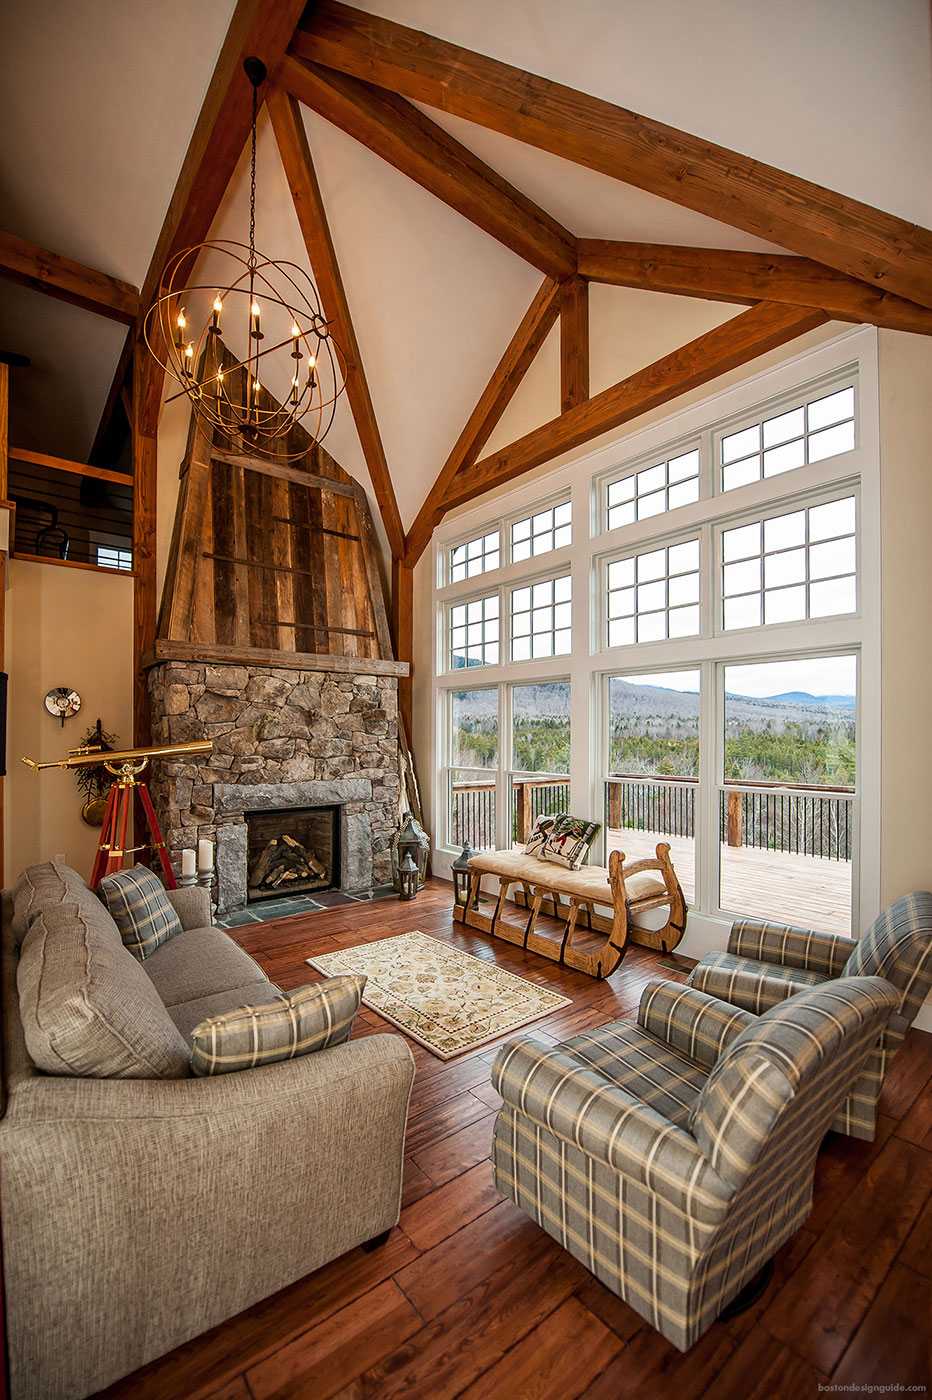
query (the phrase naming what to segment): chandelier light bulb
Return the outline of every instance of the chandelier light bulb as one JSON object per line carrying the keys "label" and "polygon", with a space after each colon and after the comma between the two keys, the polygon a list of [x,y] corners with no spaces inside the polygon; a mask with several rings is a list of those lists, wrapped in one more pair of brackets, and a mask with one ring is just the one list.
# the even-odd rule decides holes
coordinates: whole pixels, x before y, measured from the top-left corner
{"label": "chandelier light bulb", "polygon": [[184,330],[187,324],[185,314],[183,306],[178,313],[176,325],[177,324],[179,330]]}
{"label": "chandelier light bulb", "polygon": [[213,310],[219,315],[223,308],[223,304],[218,292],[213,304]]}
{"label": "chandelier light bulb", "polygon": [[294,338],[298,338],[300,335],[300,329],[296,322],[293,322],[291,330],[291,336]]}
{"label": "chandelier light bulb", "polygon": [[251,307],[251,314],[254,318],[258,318],[260,314],[260,308],[257,301],[253,300]]}

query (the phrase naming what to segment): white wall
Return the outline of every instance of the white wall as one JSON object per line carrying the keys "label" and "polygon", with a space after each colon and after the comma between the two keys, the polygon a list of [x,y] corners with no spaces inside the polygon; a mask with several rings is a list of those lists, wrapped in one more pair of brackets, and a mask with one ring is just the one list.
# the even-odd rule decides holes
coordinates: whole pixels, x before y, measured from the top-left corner
{"label": "white wall", "polygon": [[[117,733],[124,746],[132,744],[132,578],[14,559],[8,561],[6,666],[9,674],[8,775],[5,780],[5,876],[10,884],[25,866],[64,853],[68,862],[89,877],[100,830],[87,825],[81,818],[82,800],[73,773],[55,769],[36,774],[20,762],[23,755],[43,762],[65,757],[99,717],[105,730]],[[63,725],[43,708],[47,691],[65,684],[82,695],[83,709]]]}

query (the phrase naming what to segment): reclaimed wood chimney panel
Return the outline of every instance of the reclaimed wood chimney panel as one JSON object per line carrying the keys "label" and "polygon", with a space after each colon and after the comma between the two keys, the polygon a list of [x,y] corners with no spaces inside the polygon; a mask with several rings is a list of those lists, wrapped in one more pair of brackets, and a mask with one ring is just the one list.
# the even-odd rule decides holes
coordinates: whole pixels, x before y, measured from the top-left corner
{"label": "reclaimed wood chimney panel", "polygon": [[250,455],[218,434],[205,433],[193,420],[182,470],[173,538],[163,595],[158,634],[160,642],[179,642],[228,651],[311,654],[367,660],[393,659],[370,512],[364,491],[319,444],[310,443],[303,457],[283,465]]}

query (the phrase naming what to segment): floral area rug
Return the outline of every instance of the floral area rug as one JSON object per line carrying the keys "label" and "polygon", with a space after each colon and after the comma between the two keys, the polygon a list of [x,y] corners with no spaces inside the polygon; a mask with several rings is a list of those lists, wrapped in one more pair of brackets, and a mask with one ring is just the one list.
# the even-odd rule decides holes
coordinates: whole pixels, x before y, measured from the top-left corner
{"label": "floral area rug", "polygon": [[417,930],[305,960],[313,967],[330,975],[360,972],[368,977],[362,1001],[444,1061],[455,1057],[569,1004],[571,1000]]}

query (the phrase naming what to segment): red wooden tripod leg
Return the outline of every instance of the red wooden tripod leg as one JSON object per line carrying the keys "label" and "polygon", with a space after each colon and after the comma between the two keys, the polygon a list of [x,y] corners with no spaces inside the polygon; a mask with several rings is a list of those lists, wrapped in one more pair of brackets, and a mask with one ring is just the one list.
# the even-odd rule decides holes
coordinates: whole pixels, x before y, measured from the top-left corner
{"label": "red wooden tripod leg", "polygon": [[167,853],[164,841],[153,805],[147,787],[145,783],[139,783],[137,787],[155,849],[161,861],[167,887],[171,889],[177,888],[177,883]]}
{"label": "red wooden tripod leg", "polygon": [[116,785],[112,785],[108,793],[100,838],[90,880],[91,888],[96,890],[98,884],[106,872],[109,853],[114,843],[116,835],[117,802],[118,790]]}
{"label": "red wooden tripod leg", "polygon": [[132,799],[132,788],[118,783],[119,833],[119,844],[111,848],[108,858],[106,874],[109,874],[116,870],[122,870],[125,864],[126,842],[129,812]]}

